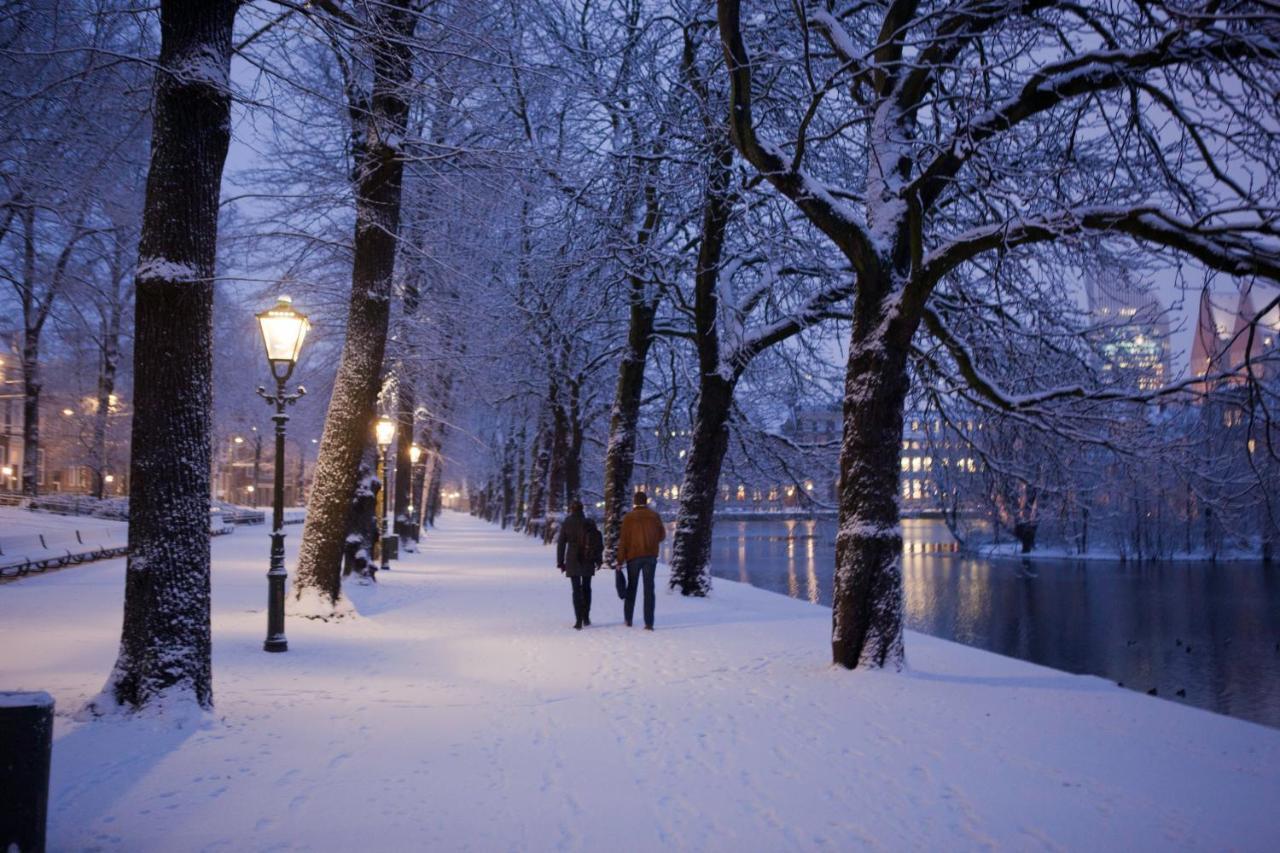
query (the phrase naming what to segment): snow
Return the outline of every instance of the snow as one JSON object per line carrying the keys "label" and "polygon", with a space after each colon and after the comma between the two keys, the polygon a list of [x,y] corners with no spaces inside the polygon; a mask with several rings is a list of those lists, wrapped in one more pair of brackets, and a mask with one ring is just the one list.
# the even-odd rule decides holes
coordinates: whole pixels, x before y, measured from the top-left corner
{"label": "snow", "polygon": [[11,536],[34,536],[41,534],[74,538],[75,531],[79,530],[88,542],[90,533],[96,539],[124,540],[127,535],[127,524],[120,521],[90,516],[61,515],[42,512],[37,512],[15,507],[0,507],[0,538]]}
{"label": "snow", "polygon": [[854,518],[847,521],[840,529],[840,535],[851,538],[860,539],[867,539],[902,538],[902,529],[900,524],[884,524],[877,522],[866,521]]}
{"label": "snow", "polygon": [[196,282],[202,279],[198,271],[190,265],[161,258],[143,257],[139,259],[136,271],[136,277],[138,281],[186,282]]}
{"label": "snow", "polygon": [[856,62],[859,55],[859,50],[841,23],[828,11],[824,9],[815,9],[810,14],[810,20],[815,24],[826,31],[834,49],[845,63],[851,63]]}
{"label": "snow", "polygon": [[0,708],[10,709],[15,708],[37,707],[46,708],[51,706],[54,701],[50,694],[41,691],[29,692],[19,691],[15,692],[7,691],[0,691]]}
{"label": "snow", "polygon": [[189,55],[178,57],[173,63],[171,71],[176,78],[184,83],[196,85],[207,85],[224,92],[229,88],[230,61],[228,56],[218,51],[215,46],[206,43],[201,45]]}
{"label": "snow", "polygon": [[361,617],[337,622],[288,619],[289,653],[264,654],[268,537],[250,528],[213,541],[214,714],[83,720],[72,716],[102,685],[116,655],[124,577],[123,560],[98,563],[0,586],[0,669],[6,689],[45,689],[57,700],[49,837],[52,850],[472,849],[477,850],[707,850],[1055,848],[1080,849],[1275,849],[1280,835],[1280,731],[1136,694],[1097,678],[1070,675],[908,632],[911,671],[843,671],[829,665],[830,610],[724,580],[705,600],[669,595],[660,576],[656,633],[624,628],[608,572],[596,577],[592,627],[573,632],[569,586],[554,569],[552,551],[524,537],[458,514],[446,514],[414,554],[370,586],[346,590]]}

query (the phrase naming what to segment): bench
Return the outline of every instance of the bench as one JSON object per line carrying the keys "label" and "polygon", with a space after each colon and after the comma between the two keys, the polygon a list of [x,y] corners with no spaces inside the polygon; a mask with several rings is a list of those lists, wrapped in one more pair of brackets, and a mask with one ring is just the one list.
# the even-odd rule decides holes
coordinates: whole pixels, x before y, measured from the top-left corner
{"label": "bench", "polygon": [[25,535],[0,537],[0,578],[11,578],[81,563],[124,556],[128,553],[128,545],[113,539],[109,533],[77,530],[68,533],[40,533]]}

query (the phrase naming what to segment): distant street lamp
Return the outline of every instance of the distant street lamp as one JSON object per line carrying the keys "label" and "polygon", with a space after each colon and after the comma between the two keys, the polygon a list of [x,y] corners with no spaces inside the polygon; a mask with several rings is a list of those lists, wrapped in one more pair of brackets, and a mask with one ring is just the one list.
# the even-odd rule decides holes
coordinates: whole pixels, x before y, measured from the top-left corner
{"label": "distant street lamp", "polygon": [[267,577],[269,582],[268,627],[264,650],[270,652],[285,652],[288,648],[284,627],[284,588],[285,582],[283,517],[285,430],[288,419],[285,406],[294,403],[307,392],[301,385],[294,394],[285,394],[285,384],[295,367],[309,324],[307,316],[292,308],[290,297],[282,296],[274,307],[256,315],[264,342],[268,361],[277,386],[275,395],[269,393],[260,385],[256,391],[270,405],[275,405],[275,457],[270,565]]}
{"label": "distant street lamp", "polygon": [[409,451],[411,465],[410,469],[409,498],[408,512],[409,522],[412,526],[412,538],[416,543],[419,539],[419,534],[421,523],[419,516],[420,508],[415,507],[415,498],[419,496],[420,480],[422,475],[421,468],[419,464],[422,457],[423,449],[416,442],[411,444]]}
{"label": "distant street lamp", "polygon": [[386,416],[379,418],[375,428],[376,440],[380,452],[379,459],[379,479],[381,486],[381,510],[379,514],[379,536],[380,570],[389,570],[389,551],[387,539],[388,486],[387,479],[389,449],[395,439],[396,423]]}

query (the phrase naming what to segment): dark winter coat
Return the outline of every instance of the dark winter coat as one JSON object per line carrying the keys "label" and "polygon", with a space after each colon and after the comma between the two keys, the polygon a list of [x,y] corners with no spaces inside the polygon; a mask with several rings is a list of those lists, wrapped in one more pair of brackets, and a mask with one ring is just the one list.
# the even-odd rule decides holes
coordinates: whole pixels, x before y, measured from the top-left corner
{"label": "dark winter coat", "polygon": [[557,538],[557,567],[565,571],[568,576],[591,576],[602,559],[602,538],[593,521],[587,518],[581,513],[576,513],[567,516],[561,526]]}

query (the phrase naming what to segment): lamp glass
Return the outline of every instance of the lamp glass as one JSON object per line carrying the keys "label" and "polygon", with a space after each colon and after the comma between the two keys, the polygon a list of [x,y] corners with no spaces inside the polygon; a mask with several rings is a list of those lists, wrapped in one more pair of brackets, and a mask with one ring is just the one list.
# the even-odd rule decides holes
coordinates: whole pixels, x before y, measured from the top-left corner
{"label": "lamp glass", "polygon": [[417,464],[421,458],[422,448],[415,443],[411,445],[409,451],[411,462],[413,464]]}
{"label": "lamp glass", "polygon": [[384,417],[379,419],[375,427],[377,444],[381,447],[385,448],[389,446],[395,438],[396,426],[395,422],[388,418]]}
{"label": "lamp glass", "polygon": [[289,297],[283,295],[274,307],[256,315],[259,323],[266,350],[268,361],[275,362],[296,363],[303,342],[310,326],[307,316],[293,308]]}

